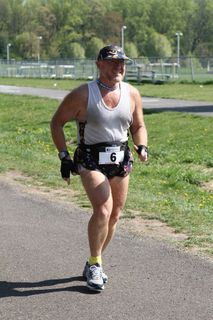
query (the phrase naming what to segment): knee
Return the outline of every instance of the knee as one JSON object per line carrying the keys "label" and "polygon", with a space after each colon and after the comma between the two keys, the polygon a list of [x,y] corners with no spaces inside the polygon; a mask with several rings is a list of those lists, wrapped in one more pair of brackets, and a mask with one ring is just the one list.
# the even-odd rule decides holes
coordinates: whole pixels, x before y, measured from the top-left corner
{"label": "knee", "polygon": [[101,222],[104,223],[108,223],[108,222],[110,218],[110,212],[107,208],[103,207],[99,208],[96,208],[98,209],[94,210],[93,214],[94,218],[95,218]]}
{"label": "knee", "polygon": [[112,213],[110,217],[110,224],[112,225],[116,225],[118,222],[121,214],[121,210],[120,209],[112,211]]}

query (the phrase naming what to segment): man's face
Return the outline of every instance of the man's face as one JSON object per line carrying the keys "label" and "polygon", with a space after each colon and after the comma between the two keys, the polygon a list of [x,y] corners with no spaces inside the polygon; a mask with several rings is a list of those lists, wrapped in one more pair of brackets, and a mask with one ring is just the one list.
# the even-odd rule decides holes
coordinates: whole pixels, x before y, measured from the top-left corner
{"label": "man's face", "polygon": [[100,60],[96,62],[97,64],[97,66],[100,72],[100,77],[103,77],[110,81],[113,81],[120,82],[123,78],[125,74],[126,67],[125,66],[125,61],[123,60],[116,59],[113,59],[109,60]]}

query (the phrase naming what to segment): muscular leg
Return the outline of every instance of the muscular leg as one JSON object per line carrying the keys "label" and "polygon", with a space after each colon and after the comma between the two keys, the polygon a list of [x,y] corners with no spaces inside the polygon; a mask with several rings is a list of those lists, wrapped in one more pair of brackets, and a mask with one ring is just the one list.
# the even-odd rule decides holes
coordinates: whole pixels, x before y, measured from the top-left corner
{"label": "muscular leg", "polygon": [[103,252],[111,240],[115,232],[117,223],[119,219],[122,210],[125,204],[127,196],[128,191],[129,179],[129,175],[125,177],[115,177],[109,180],[110,182],[111,189],[113,201],[113,208],[110,217],[108,225],[108,234],[103,246],[102,250]]}
{"label": "muscular leg", "polygon": [[84,170],[80,173],[82,182],[89,199],[92,205],[93,209],[93,213],[90,219],[88,226],[88,234],[90,250],[91,256],[101,256],[103,246],[106,240],[108,235],[109,225],[109,221],[113,206],[113,201],[111,189],[108,179],[101,173],[97,171]]}

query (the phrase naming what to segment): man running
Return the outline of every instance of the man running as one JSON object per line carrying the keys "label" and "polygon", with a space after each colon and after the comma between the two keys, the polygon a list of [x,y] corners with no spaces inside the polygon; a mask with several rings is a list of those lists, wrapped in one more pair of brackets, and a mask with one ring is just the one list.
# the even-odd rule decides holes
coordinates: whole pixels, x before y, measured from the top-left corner
{"label": "man running", "polygon": [[[104,289],[104,285],[108,279],[102,268],[102,255],[114,235],[118,221],[127,198],[129,179],[129,174],[132,169],[133,159],[128,144],[128,135],[130,131],[139,159],[143,162],[147,161],[148,156],[147,143],[147,132],[144,121],[141,96],[136,88],[123,81],[126,69],[125,62],[130,60],[121,48],[112,44],[101,49],[98,55],[96,63],[99,73],[98,78],[73,90],[67,95],[59,106],[51,121],[51,127],[52,137],[58,151],[61,162],[61,176],[70,184],[70,173],[79,174],[83,185],[92,206],[93,212],[88,224],[88,235],[90,254],[83,271],[88,286],[91,290],[100,291]],[[77,137],[78,145],[74,155],[74,161],[71,160],[66,143],[63,127],[69,120],[75,120],[77,124]]]}

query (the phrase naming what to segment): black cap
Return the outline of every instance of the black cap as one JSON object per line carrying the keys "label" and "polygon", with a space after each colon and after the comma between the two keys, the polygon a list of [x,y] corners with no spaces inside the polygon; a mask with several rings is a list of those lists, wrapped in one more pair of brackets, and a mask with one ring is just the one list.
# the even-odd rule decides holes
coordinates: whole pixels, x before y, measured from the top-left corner
{"label": "black cap", "polygon": [[101,49],[98,55],[97,60],[108,60],[115,59],[126,60],[130,60],[132,59],[128,58],[121,47],[112,45],[108,45]]}

